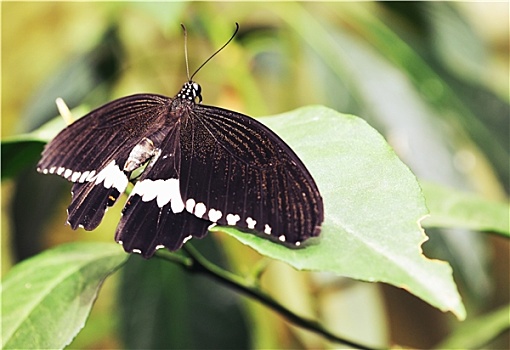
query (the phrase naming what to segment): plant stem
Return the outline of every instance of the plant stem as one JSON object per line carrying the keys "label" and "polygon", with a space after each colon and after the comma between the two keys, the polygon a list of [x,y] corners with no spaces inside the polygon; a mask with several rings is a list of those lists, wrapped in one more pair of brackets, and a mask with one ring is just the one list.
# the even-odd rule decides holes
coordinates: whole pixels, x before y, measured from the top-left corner
{"label": "plant stem", "polygon": [[156,256],[172,262],[180,264],[184,268],[193,273],[201,273],[206,275],[233,289],[251,297],[277,312],[291,322],[298,326],[321,335],[330,341],[342,343],[348,346],[360,349],[370,350],[375,349],[340,337],[332,333],[315,320],[309,319],[301,316],[293,312],[259,289],[249,284],[242,278],[228,271],[227,271],[212,263],[203,256],[191,245],[187,244],[182,249],[188,254],[189,258],[178,256],[167,251],[161,250],[157,252]]}

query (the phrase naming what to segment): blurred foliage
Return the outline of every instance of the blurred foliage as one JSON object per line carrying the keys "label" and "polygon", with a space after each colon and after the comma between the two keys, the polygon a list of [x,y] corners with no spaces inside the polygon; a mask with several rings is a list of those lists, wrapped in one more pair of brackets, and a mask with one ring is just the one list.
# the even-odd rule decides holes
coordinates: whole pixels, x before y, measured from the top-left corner
{"label": "blurred foliage", "polygon": [[[204,102],[256,116],[274,114],[310,104],[320,104],[362,117],[382,133],[418,178],[482,195],[488,199],[507,200],[509,188],[509,12],[508,3],[311,3],[102,3],[70,2],[38,3],[2,2],[2,139],[30,131],[56,115],[53,99],[62,96],[71,107],[84,104],[94,106],[134,92],[149,92],[173,95],[186,79],[180,22],[187,24],[190,69],[197,67],[231,35],[236,21],[242,29],[234,42],[196,75],[203,89]],[[394,288],[383,287],[361,299],[351,297],[361,284],[321,274],[296,272],[271,263],[261,282],[264,288],[294,310],[315,314],[319,309],[332,327],[344,334],[355,334],[367,344],[393,343],[426,349],[447,340],[447,335],[459,328],[460,323]],[[119,208],[112,209],[99,229],[92,233],[74,232],[63,226],[68,195],[60,196],[67,184],[51,185],[53,179],[35,174],[35,159],[22,159],[21,165],[2,186],[2,272],[8,271],[14,262],[68,240],[111,241]],[[468,321],[476,321],[478,316],[509,303],[509,249],[507,240],[461,229],[427,230],[431,240],[423,247],[427,255],[450,261],[468,310]],[[329,346],[307,332],[289,326],[275,314],[250,301],[239,304],[228,297],[245,319],[224,332],[243,332],[247,321],[250,333],[249,348],[312,348]],[[102,301],[118,297],[114,288],[101,291],[96,307],[73,347],[106,348],[126,346],[119,326],[111,325],[110,319],[118,305]],[[249,274],[260,261],[260,255],[236,242],[228,239],[220,241],[229,267],[242,274]],[[183,317],[199,320],[201,310],[194,308],[154,315],[175,324]],[[506,348],[509,343],[508,326],[502,336],[485,339],[487,348]],[[188,304],[200,299],[200,290],[193,289]],[[162,285],[181,284],[179,277],[160,277],[176,279]],[[6,167],[2,157],[2,176],[13,169]],[[330,307],[338,311],[335,315],[326,312]],[[215,292],[220,301],[223,292]],[[195,288],[205,288],[197,281]],[[156,290],[160,285],[150,282]]]}

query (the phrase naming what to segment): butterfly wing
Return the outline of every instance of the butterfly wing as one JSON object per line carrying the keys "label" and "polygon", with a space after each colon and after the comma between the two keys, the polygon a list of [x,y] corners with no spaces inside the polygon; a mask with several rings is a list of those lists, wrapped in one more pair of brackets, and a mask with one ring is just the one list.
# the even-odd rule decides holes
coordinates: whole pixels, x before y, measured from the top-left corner
{"label": "butterfly wing", "polygon": [[91,231],[100,223],[107,207],[113,205],[128,184],[129,171],[124,171],[124,165],[128,158],[132,149],[138,144],[143,137],[155,133],[164,121],[165,109],[170,99],[163,96],[148,94],[138,94],[125,97],[111,102],[91,112],[67,127],[56,136],[45,148],[38,166],[38,172],[57,174],[75,183],[73,187],[73,198],[68,210],[68,221],[74,230],[79,226]]}
{"label": "butterfly wing", "polygon": [[187,211],[198,217],[222,225],[232,225],[267,235],[280,241],[298,245],[307,238],[318,235],[323,218],[323,203],[316,184],[305,166],[285,142],[265,126],[248,116],[215,107],[196,105],[192,111],[190,117],[183,120],[181,128],[181,154],[180,187]]}
{"label": "butterfly wing", "polygon": [[166,137],[159,147],[157,152],[148,165],[133,189],[123,210],[123,214],[117,229],[115,238],[117,242],[121,243],[127,252],[136,252],[147,258],[151,257],[157,249],[165,247],[173,251],[179,249],[186,239],[193,237],[201,238],[207,234],[207,228],[212,222],[200,219],[185,211],[180,191],[179,180],[180,156],[179,127],[181,123],[178,122],[165,131]]}

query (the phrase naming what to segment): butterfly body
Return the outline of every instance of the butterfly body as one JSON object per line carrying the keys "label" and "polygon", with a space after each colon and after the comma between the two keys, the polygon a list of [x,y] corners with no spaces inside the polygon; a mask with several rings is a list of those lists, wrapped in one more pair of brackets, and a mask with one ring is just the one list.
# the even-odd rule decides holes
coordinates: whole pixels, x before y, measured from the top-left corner
{"label": "butterfly body", "polygon": [[158,248],[179,249],[186,240],[193,237],[202,238],[212,224],[234,226],[296,247],[309,237],[318,236],[323,218],[322,198],[312,177],[295,153],[275,134],[261,123],[245,115],[216,107],[199,104],[202,99],[200,85],[189,80],[174,98],[151,94],[132,95],[111,102],[91,112],[66,128],[46,146],[37,171],[60,175],[73,182],[73,198],[68,210],[68,222],[74,230],[79,226],[91,231],[98,226],[107,208],[113,205],[126,189],[134,171],[142,166],[146,166],[136,182],[124,207],[115,237],[127,252],[139,253],[148,259]]}

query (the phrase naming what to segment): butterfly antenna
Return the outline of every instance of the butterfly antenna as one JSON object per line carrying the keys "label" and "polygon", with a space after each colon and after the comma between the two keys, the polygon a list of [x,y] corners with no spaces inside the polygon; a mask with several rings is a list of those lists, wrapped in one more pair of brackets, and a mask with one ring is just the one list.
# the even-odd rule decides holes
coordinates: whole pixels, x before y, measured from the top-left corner
{"label": "butterfly antenna", "polygon": [[187,48],[187,31],[185,25],[181,23],[181,26],[183,30],[184,36],[184,48],[185,58],[186,70],[188,81],[192,81],[191,80],[189,73],[188,55]]}
{"label": "butterfly antenna", "polygon": [[[227,46],[233,39],[236,35],[239,29],[239,25],[236,21],[235,26],[236,24],[236,28],[234,32],[228,41],[224,44],[206,60],[203,64],[199,66],[191,76],[189,79],[190,82],[193,78],[204,65],[206,64],[215,56]],[[186,59],[186,65],[188,65],[187,60],[187,56]]]}

